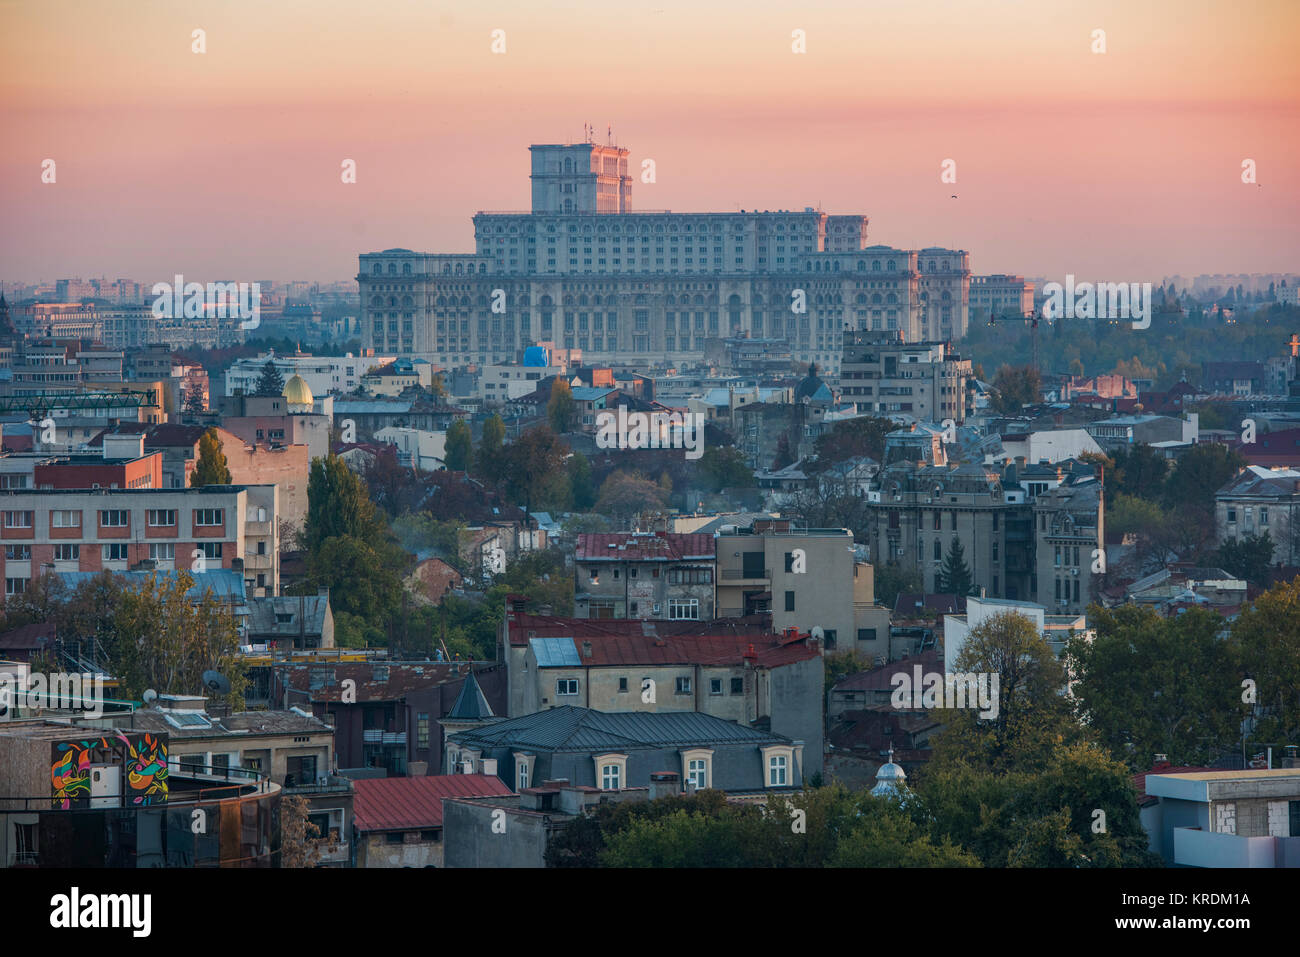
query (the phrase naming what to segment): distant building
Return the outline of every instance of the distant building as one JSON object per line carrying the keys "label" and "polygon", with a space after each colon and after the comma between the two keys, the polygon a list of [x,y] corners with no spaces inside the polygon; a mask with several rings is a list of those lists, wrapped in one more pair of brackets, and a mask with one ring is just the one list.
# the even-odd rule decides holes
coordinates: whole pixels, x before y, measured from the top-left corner
{"label": "distant building", "polygon": [[960,425],[973,410],[973,396],[968,396],[968,384],[973,378],[971,361],[963,358],[943,342],[905,342],[897,332],[855,333],[845,339],[839,379],[843,397],[858,404],[863,410],[874,415],[937,423],[950,419]]}
{"label": "distant building", "polygon": [[451,774],[355,780],[355,827],[357,834],[357,868],[443,867],[443,836],[444,800],[451,798],[511,796],[513,792],[495,774]]}
{"label": "distant building", "polygon": [[579,534],[574,559],[576,618],[620,618],[709,620],[715,616],[713,599],[716,550],[712,535],[682,535],[661,532],[639,533]]}
{"label": "distant building", "polygon": [[1280,467],[1268,468],[1252,465],[1240,472],[1215,494],[1216,533],[1220,544],[1248,537],[1266,534],[1273,540],[1272,564],[1290,566],[1300,565],[1300,470]]}

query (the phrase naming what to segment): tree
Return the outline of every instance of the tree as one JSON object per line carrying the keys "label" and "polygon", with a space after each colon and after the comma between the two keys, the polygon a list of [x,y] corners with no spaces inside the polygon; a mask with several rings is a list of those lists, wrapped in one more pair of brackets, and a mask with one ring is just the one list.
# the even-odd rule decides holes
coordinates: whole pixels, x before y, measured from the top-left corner
{"label": "tree", "polygon": [[1138,771],[1150,768],[1154,753],[1165,753],[1174,764],[1190,765],[1207,764],[1232,744],[1243,716],[1238,665],[1233,647],[1219,637],[1224,619],[1210,612],[1194,609],[1172,618],[1163,618],[1150,608],[1128,605],[1110,610],[1094,609],[1095,640],[1075,639],[1067,648],[1079,713],[1104,747]]}
{"label": "tree", "polygon": [[599,496],[595,506],[596,511],[612,518],[626,527],[646,512],[657,512],[665,508],[666,500],[661,486],[638,473],[619,470],[610,474],[601,486]]}
{"label": "tree", "polygon": [[1039,401],[1041,389],[1041,376],[1037,368],[1029,365],[1015,367],[1003,364],[996,372],[992,385],[993,392],[992,401],[995,410],[1001,414],[1008,415],[1017,413],[1026,405],[1035,403]]}
{"label": "tree", "polygon": [[836,423],[831,431],[818,437],[814,444],[814,461],[811,467],[815,470],[821,470],[839,462],[852,458],[869,457],[877,461],[883,461],[885,436],[898,429],[898,425],[888,418],[862,416]]}
{"label": "tree", "polygon": [[531,428],[505,448],[501,479],[516,502],[523,500],[526,516],[532,509],[533,503],[541,501],[548,493],[555,494],[556,485],[568,478],[565,469],[570,449],[550,428],[543,425]]}
{"label": "tree", "polygon": [[282,396],[285,386],[283,377],[275,365],[273,360],[268,359],[263,368],[254,392],[255,396]]}
{"label": "tree", "polygon": [[900,593],[919,593],[923,591],[923,584],[920,572],[913,568],[905,568],[895,563],[886,563],[875,566],[875,598],[877,603],[892,609]]}
{"label": "tree", "polygon": [[964,559],[964,549],[958,537],[954,535],[936,580],[936,589],[941,593],[950,593],[961,596],[972,594],[973,585],[971,573]]}
{"label": "tree", "polygon": [[199,455],[194,472],[191,474],[190,485],[195,488],[211,485],[230,485],[232,480],[222,448],[222,444],[215,428],[210,428],[201,436],[199,444]]}
{"label": "tree", "polygon": [[365,483],[338,456],[331,454],[326,457],[313,459],[308,484],[308,511],[303,534],[303,546],[310,552],[317,552],[328,539],[349,536],[376,547],[388,539],[388,528],[369,496]]}
{"label": "tree", "polygon": [[494,478],[500,468],[506,430],[500,415],[493,413],[483,423],[480,442],[475,461],[477,473],[487,478]]}
{"label": "tree", "polygon": [[1183,514],[1213,526],[1214,496],[1230,479],[1250,463],[1238,452],[1218,443],[1201,443],[1195,445],[1178,460],[1176,467],[1165,483],[1164,494],[1165,504]]}
{"label": "tree", "polygon": [[442,373],[436,373],[432,375],[429,390],[430,393],[433,398],[440,401],[446,398],[448,393],[444,377]]}
{"label": "tree", "polygon": [[572,499],[572,509],[579,511],[587,511],[595,505],[596,495],[590,463],[586,456],[578,452],[570,454],[567,465]]}
{"label": "tree", "polygon": [[445,453],[445,463],[448,470],[453,471],[468,471],[472,460],[472,436],[468,425],[458,417],[449,427],[446,434]]}
{"label": "tree", "polygon": [[938,768],[960,763],[997,772],[1017,770],[1036,772],[1047,766],[1056,748],[1079,739],[1081,731],[1071,715],[1068,700],[1061,692],[1066,688],[1066,672],[1031,619],[1013,611],[988,617],[969,632],[956,661],[956,672],[986,673],[997,678],[996,715],[982,718],[974,708],[955,709],[947,726],[935,741],[932,762]]}
{"label": "tree", "polygon": [[1108,486],[1117,494],[1121,493],[1149,500],[1159,500],[1168,473],[1169,465],[1168,460],[1145,443],[1139,443],[1129,447],[1116,449],[1112,454],[1113,466]]}
{"label": "tree", "polygon": [[550,395],[547,405],[548,422],[553,432],[560,434],[571,431],[576,424],[578,411],[577,405],[568,382],[562,378],[557,377],[552,383]]}
{"label": "tree", "polygon": [[203,413],[206,409],[202,387],[196,384],[185,390],[184,395],[184,401],[183,405],[185,412],[191,415],[197,415]]}
{"label": "tree", "polygon": [[1268,532],[1230,540],[1221,544],[1215,554],[1215,560],[1220,567],[1252,584],[1262,587],[1268,584],[1269,570],[1273,563],[1274,544]]}
{"label": "tree", "polygon": [[152,574],[137,586],[121,589],[112,616],[111,634],[104,644],[110,672],[117,677],[126,696],[137,698],[148,688],[160,693],[205,694],[202,675],[205,670],[219,671],[231,682],[231,692],[223,699],[238,710],[242,708],[246,681],[239,663],[239,633],[231,608],[208,589],[195,601],[188,594],[195,582],[188,572],[181,571],[169,579]]}
{"label": "tree", "polygon": [[1255,681],[1256,693],[1255,724],[1251,737],[1256,741],[1293,743],[1300,738],[1300,577],[1288,583],[1278,583],[1258,597],[1254,603],[1244,609],[1232,627],[1232,640],[1238,645],[1244,676]]}
{"label": "tree", "polygon": [[698,463],[698,469],[711,491],[717,492],[725,488],[749,488],[755,485],[754,473],[747,465],[743,454],[733,446],[712,446],[704,452]]}
{"label": "tree", "polygon": [[771,465],[772,471],[779,471],[793,464],[795,460],[791,450],[787,433],[782,432],[778,439],[778,443],[775,457]]}
{"label": "tree", "polygon": [[303,796],[295,794],[283,798],[281,805],[281,868],[304,868],[317,866],[320,862],[322,841],[318,826],[309,820],[309,803]]}

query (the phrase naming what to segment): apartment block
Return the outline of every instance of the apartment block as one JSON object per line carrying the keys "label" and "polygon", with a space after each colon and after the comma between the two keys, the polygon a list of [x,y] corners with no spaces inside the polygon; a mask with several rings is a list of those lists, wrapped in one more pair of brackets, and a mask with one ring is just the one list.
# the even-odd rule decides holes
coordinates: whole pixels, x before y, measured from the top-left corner
{"label": "apartment block", "polygon": [[635,533],[579,534],[575,554],[575,616],[582,619],[627,618],[671,620],[707,620],[714,617],[715,542],[711,534]]}
{"label": "apartment block", "polygon": [[853,535],[848,529],[811,529],[795,527],[789,519],[757,519],[750,526],[724,526],[716,536],[717,564],[716,605],[718,618],[732,618],[770,612],[773,628],[777,633],[793,627],[805,633],[819,627],[827,648],[854,648],[869,656],[886,652],[888,640],[888,610],[874,603],[874,568],[855,559]]}
{"label": "apartment block", "polygon": [[26,591],[32,579],[46,572],[98,572],[102,570],[220,568],[241,571],[254,596],[278,592],[278,550],[276,538],[276,486],[210,486],[198,489],[0,489],[0,538],[4,546],[3,566],[7,596]]}
{"label": "apartment block", "polygon": [[910,417],[923,422],[942,422],[949,419],[960,425],[973,410],[974,394],[967,387],[973,383],[972,364],[943,342],[905,342],[899,333],[852,333],[846,337],[839,378],[843,399],[857,403],[859,409],[882,416]]}

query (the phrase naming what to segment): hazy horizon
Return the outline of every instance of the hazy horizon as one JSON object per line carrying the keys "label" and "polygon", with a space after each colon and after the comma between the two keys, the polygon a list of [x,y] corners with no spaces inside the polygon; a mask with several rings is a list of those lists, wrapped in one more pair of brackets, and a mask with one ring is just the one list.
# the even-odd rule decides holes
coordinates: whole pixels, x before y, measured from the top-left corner
{"label": "hazy horizon", "polygon": [[[302,277],[330,283],[356,275],[358,253],[400,246],[428,252],[472,252],[475,211],[529,208],[528,144],[581,140],[584,121],[631,150],[634,208],[692,212],[815,207],[870,217],[869,242],[901,247],[947,246],[970,250],[972,272],[1117,281],[1179,274],[1293,272],[1300,243],[1300,62],[1288,51],[1300,22],[1300,4],[1270,0],[1209,11],[1162,0],[1134,9],[1124,2],[986,3],[939,0],[880,8],[841,2],[814,9],[727,0],[705,7],[665,0],[638,9],[574,2],[546,9],[511,1],[472,11],[423,2],[195,2],[184,7],[147,0],[126,8],[71,2],[0,4],[4,128],[10,147],[0,159],[8,227],[0,241],[0,272],[12,279],[208,277]],[[1255,160],[1259,185],[1241,183],[1241,162]],[[357,184],[340,182],[341,162],[357,161]],[[941,162],[957,161],[957,184],[940,182]],[[506,30],[507,53],[490,53],[493,29]],[[656,160],[657,183],[639,181],[644,158]],[[794,29],[806,31],[807,54],[790,52]],[[41,183],[41,163],[57,162],[57,183]],[[207,53],[190,52],[195,28],[205,29]],[[1106,54],[1090,52],[1096,28],[1106,30]]]}

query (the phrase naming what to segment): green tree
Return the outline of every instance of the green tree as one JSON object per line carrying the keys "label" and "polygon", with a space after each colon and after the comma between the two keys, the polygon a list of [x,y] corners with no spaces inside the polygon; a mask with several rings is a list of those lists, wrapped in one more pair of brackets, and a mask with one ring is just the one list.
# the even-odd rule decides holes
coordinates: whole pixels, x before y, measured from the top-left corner
{"label": "green tree", "polygon": [[964,549],[958,537],[954,534],[936,580],[936,587],[939,593],[950,593],[962,596],[971,594],[973,589],[972,575],[964,557]]}
{"label": "green tree", "polygon": [[445,446],[445,463],[448,470],[453,471],[467,471],[470,467],[472,459],[472,437],[469,427],[463,420],[459,418],[448,427]]}
{"label": "green tree", "polygon": [[1238,539],[1232,539],[1221,544],[1215,554],[1214,559],[1219,566],[1252,584],[1262,587],[1268,584],[1269,572],[1273,562],[1274,543],[1267,532]]}
{"label": "green tree", "polygon": [[899,426],[888,418],[863,416],[836,423],[830,431],[819,436],[814,443],[814,470],[823,470],[832,465],[850,458],[869,457],[877,461],[883,461],[885,436],[890,432],[898,430]]}
{"label": "green tree", "polygon": [[230,485],[232,481],[226,458],[222,450],[222,444],[215,428],[208,428],[200,438],[199,447],[199,455],[195,469],[191,474],[190,485],[195,488],[211,485]]}
{"label": "green tree", "polygon": [[526,514],[531,512],[534,502],[540,502],[549,495],[554,497],[557,487],[565,484],[567,480],[566,464],[570,449],[550,428],[540,425],[530,429],[505,448],[501,478],[514,501],[523,503]]}
{"label": "green tree", "polygon": [[432,375],[429,390],[432,397],[436,400],[440,401],[445,399],[448,395],[448,391],[445,383],[445,379],[442,373],[436,373]]}
{"label": "green tree", "polygon": [[1113,465],[1108,485],[1117,494],[1125,494],[1148,500],[1159,500],[1168,473],[1169,463],[1165,457],[1145,443],[1139,443],[1134,445],[1117,449],[1112,453]]}
{"label": "green tree", "polygon": [[347,467],[343,459],[331,454],[324,458],[316,458],[312,463],[308,485],[308,512],[303,533],[303,543],[308,552],[317,552],[328,539],[349,536],[375,547],[387,541],[388,526],[370,499],[364,481]]}
{"label": "green tree", "polygon": [[195,601],[187,594],[195,583],[189,572],[180,571],[173,577],[149,576],[136,587],[122,588],[112,615],[111,639],[106,643],[109,669],[119,680],[126,696],[137,698],[148,688],[160,693],[205,694],[201,673],[209,669],[222,673],[231,683],[231,692],[221,698],[237,710],[241,709],[246,681],[239,663],[239,633],[231,608],[208,589]]}
{"label": "green tree", "polygon": [[572,499],[572,509],[579,511],[586,511],[592,508],[596,499],[596,493],[590,463],[586,456],[578,452],[574,452],[570,456],[567,463]]}
{"label": "green tree", "polygon": [[1006,364],[997,369],[992,385],[993,392],[992,403],[995,410],[1001,414],[1008,415],[1018,413],[1024,406],[1039,402],[1041,390],[1041,376],[1038,370],[1031,365],[1015,367]]}
{"label": "green tree", "polygon": [[934,742],[932,765],[939,768],[960,762],[998,772],[1014,770],[1037,772],[1047,765],[1056,748],[1080,739],[1081,731],[1071,713],[1068,700],[1062,693],[1067,683],[1065,670],[1031,619],[1014,611],[990,616],[969,632],[957,658],[955,672],[985,673],[996,678],[996,714],[983,718],[974,708],[955,709],[947,726]]}
{"label": "green tree", "polygon": [[[1300,739],[1300,577],[1290,582],[1280,582],[1259,596],[1253,604],[1243,609],[1231,631],[1232,639],[1238,646],[1245,677],[1252,679],[1256,684],[1255,728],[1251,736],[1256,741],[1293,743]],[[1242,698],[1238,687],[1236,701]]]}
{"label": "green tree", "polygon": [[285,381],[272,360],[268,360],[263,367],[254,392],[255,396],[282,396],[285,386]]}
{"label": "green tree", "polygon": [[552,431],[559,435],[571,431],[576,425],[578,412],[577,405],[568,382],[562,378],[557,377],[552,384],[550,395],[547,405],[547,418]]}
{"label": "green tree", "polygon": [[877,603],[892,609],[900,593],[919,593],[923,591],[923,584],[920,572],[913,568],[905,568],[895,563],[886,563],[875,566],[875,598]]}
{"label": "green tree", "polygon": [[501,466],[506,430],[503,420],[498,414],[493,413],[484,421],[479,445],[475,459],[476,472],[486,478],[494,480]]}
{"label": "green tree", "polygon": [[1090,618],[1096,629],[1095,639],[1076,638],[1067,646],[1070,669],[1077,679],[1072,686],[1079,714],[1104,747],[1127,762],[1134,772],[1149,768],[1155,753],[1165,753],[1174,764],[1203,765],[1230,748],[1244,714],[1240,693],[1240,670],[1233,645],[1219,638],[1224,620],[1217,614],[1197,609],[1166,619],[1150,608],[1127,605],[1110,610],[1095,608]]}
{"label": "green tree", "polygon": [[1237,451],[1216,443],[1201,443],[1195,445],[1178,459],[1175,469],[1165,482],[1164,495],[1166,506],[1177,510],[1186,517],[1208,522],[1213,528],[1214,496],[1231,478],[1248,465],[1247,460]]}
{"label": "green tree", "polygon": [[743,454],[733,446],[713,446],[706,450],[698,461],[699,472],[710,490],[717,492],[725,488],[749,488],[755,485],[754,473],[747,465]]}

